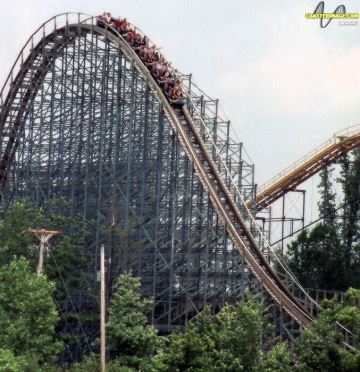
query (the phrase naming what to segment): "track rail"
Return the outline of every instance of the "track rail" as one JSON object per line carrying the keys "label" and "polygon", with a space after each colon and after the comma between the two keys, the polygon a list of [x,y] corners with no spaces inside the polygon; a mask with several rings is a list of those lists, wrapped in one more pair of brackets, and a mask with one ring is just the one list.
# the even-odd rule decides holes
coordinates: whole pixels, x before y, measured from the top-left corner
{"label": "track rail", "polygon": [[187,110],[184,107],[182,110],[178,110],[177,115],[180,120],[181,128],[179,131],[190,159],[194,162],[195,170],[198,174],[205,188],[209,193],[214,206],[222,218],[236,246],[241,252],[252,271],[258,278],[266,289],[277,303],[281,304],[289,314],[301,324],[305,325],[312,320],[312,316],[308,313],[293,295],[288,290],[273,270],[259,248],[241,216],[241,213],[219,174],[213,161],[204,144],[193,125],[191,117]]}
{"label": "track rail", "polygon": [[334,134],[331,138],[322,144],[311,152],[288,167],[261,186],[259,187],[256,199],[256,210],[262,210],[280,198],[288,192],[294,190],[299,185],[323,169],[329,164],[338,161],[344,155],[356,147],[360,146],[360,125],[356,125],[347,128]]}

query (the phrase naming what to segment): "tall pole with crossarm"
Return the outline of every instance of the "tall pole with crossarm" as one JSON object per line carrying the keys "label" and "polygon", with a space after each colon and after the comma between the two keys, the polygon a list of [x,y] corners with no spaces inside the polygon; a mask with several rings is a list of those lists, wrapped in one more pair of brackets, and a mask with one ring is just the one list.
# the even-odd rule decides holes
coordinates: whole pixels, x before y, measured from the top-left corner
{"label": "tall pole with crossarm", "polygon": [[53,236],[59,233],[60,232],[56,230],[38,229],[28,229],[27,231],[34,234],[39,240],[40,241],[39,254],[39,258],[37,268],[37,275],[38,275],[42,274],[43,270],[44,255],[45,245]]}

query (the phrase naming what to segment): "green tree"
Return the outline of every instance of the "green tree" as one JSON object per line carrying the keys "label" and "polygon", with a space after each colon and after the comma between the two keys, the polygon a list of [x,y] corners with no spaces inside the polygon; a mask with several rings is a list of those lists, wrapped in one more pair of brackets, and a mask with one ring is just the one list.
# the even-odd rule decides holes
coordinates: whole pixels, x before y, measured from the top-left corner
{"label": "green tree", "polygon": [[[76,363],[70,368],[65,371],[72,372],[81,372],[98,371],[100,363],[97,355],[91,354],[78,363]],[[135,370],[131,368],[122,365],[120,361],[116,359],[106,362],[106,372],[134,372]]]}
{"label": "green tree", "polygon": [[255,370],[256,362],[260,351],[261,341],[261,335],[265,322],[263,305],[250,295],[245,301],[232,306],[226,305],[214,317],[211,313],[210,308],[206,308],[193,322],[188,323],[184,331],[175,332],[170,335],[168,344],[158,355],[153,358],[152,364],[148,369],[152,371],[189,371],[193,370],[204,371],[248,371]]}
{"label": "green tree", "polygon": [[[153,358],[152,363],[144,370],[153,371],[184,371],[195,370],[200,371],[211,370],[216,367],[215,362],[216,355],[219,350],[216,350],[215,339],[215,329],[214,318],[209,307],[206,307],[197,317],[195,321],[187,324],[184,331],[176,331],[171,334],[166,345],[160,353]],[[241,363],[233,362],[234,365],[236,363],[238,370],[242,370]]]}
{"label": "green tree", "polygon": [[350,287],[360,287],[360,226],[359,222],[360,210],[360,149],[356,149],[349,155],[344,156],[340,163],[342,167],[340,177],[336,180],[342,187],[342,191],[341,213],[336,212],[336,196],[332,180],[333,169],[326,167],[320,174],[319,192],[321,197],[318,204],[320,217],[323,217],[323,222],[308,231],[303,231],[288,247],[287,259],[291,268],[298,277],[303,286],[312,288],[345,290]]}
{"label": "green tree", "polygon": [[345,248],[344,263],[344,268],[350,285],[360,286],[359,272],[359,261],[354,262],[353,257],[356,252],[353,251],[359,249],[360,233],[359,219],[360,207],[360,149],[355,149],[350,156],[346,155],[342,160],[342,167],[341,176],[338,181],[339,181],[342,187],[343,193],[342,221],[341,230],[343,242]]}
{"label": "green tree", "polygon": [[59,343],[54,340],[55,327],[58,321],[58,317],[55,305],[52,297],[56,286],[43,275],[38,276],[31,270],[28,261],[24,258],[19,259],[15,259],[9,265],[5,265],[0,268],[0,347],[11,351],[15,357],[24,356],[30,359],[35,359],[41,364],[51,363],[54,362],[61,347]]}
{"label": "green tree", "polygon": [[139,278],[135,278],[130,273],[126,273],[118,277],[112,298],[110,302],[107,326],[109,351],[112,358],[117,358],[122,365],[137,368],[148,362],[162,345],[162,340],[157,334],[157,330],[152,326],[148,324],[147,314],[153,307],[153,300],[141,298],[140,289],[141,284]]}
{"label": "green tree", "polygon": [[343,274],[343,248],[334,226],[321,223],[316,226],[310,231],[306,230],[302,231],[295,240],[288,245],[287,258],[288,265],[304,287],[311,288],[342,290],[347,289],[347,282]]}
{"label": "green tree", "polygon": [[321,198],[318,204],[319,212],[320,216],[324,217],[324,223],[331,225],[335,225],[336,221],[336,204],[335,199],[336,195],[333,190],[332,177],[333,169],[327,165],[320,173],[320,182],[318,187]]}
{"label": "green tree", "polygon": [[[57,328],[58,337],[63,340],[66,345],[65,349],[75,351],[84,349],[84,345],[88,345],[87,335],[83,331],[87,323],[91,323],[97,316],[97,312],[78,307],[79,303],[89,303],[89,299],[93,302],[93,288],[89,287],[91,276],[91,260],[84,248],[89,235],[90,223],[86,221],[80,216],[72,216],[69,203],[63,199],[54,199],[45,203],[43,207],[37,207],[28,199],[18,201],[8,210],[0,224],[0,259],[3,264],[8,263],[14,255],[26,257],[34,269],[38,260],[38,239],[31,234],[26,232],[29,228],[47,228],[60,230],[61,234],[53,238],[50,243],[50,249],[45,252],[44,272],[48,278],[56,284],[54,297],[59,309],[60,321]],[[65,353],[62,358],[70,358]]]}
{"label": "green tree", "polygon": [[0,348],[0,372],[17,372],[22,371],[28,366],[24,357],[17,357],[9,350]]}
{"label": "green tree", "polygon": [[[51,244],[53,248],[44,257],[46,262],[44,269],[49,278],[57,282],[61,281],[60,274],[70,282],[70,287],[74,287],[78,291],[79,285],[83,285],[88,278],[83,271],[87,268],[88,260],[83,250],[86,239],[89,234],[89,223],[80,216],[72,216],[67,215],[70,208],[69,204],[63,199],[56,199],[48,201],[43,207],[36,207],[29,199],[23,199],[16,202],[5,215],[2,221],[0,221],[0,256],[3,263],[9,263],[13,256],[22,256],[28,259],[35,268],[38,258],[38,249],[39,241],[33,234],[26,232],[30,228],[47,228],[60,230],[61,234],[52,239]],[[66,296],[63,284],[57,286],[56,298],[60,301]]]}
{"label": "green tree", "polygon": [[356,342],[359,338],[360,313],[360,309],[353,304],[359,300],[358,291],[350,290],[345,294],[344,302],[342,304],[336,297],[330,300],[325,300],[322,304],[322,310],[319,316],[307,329],[303,330],[298,341],[295,345],[295,350],[297,354],[299,363],[298,368],[302,371],[342,371],[354,372],[360,370],[360,352],[352,352],[341,346],[345,340],[344,335],[335,321],[339,321],[353,333],[355,338],[355,347],[359,346]]}
{"label": "green tree", "polygon": [[313,288],[343,290],[347,288],[347,282],[343,265],[344,257],[344,249],[338,233],[339,227],[337,221],[335,195],[333,190],[332,177],[333,168],[327,166],[320,174],[319,192],[321,197],[318,204],[319,214],[323,218],[323,222],[317,225],[312,230],[303,230],[288,246],[288,250],[286,255],[286,259],[290,268],[304,287]]}
{"label": "green tree", "polygon": [[340,334],[336,327],[334,322],[323,316],[312,323],[311,326],[303,331],[296,345],[296,351],[300,364],[298,369],[305,371],[341,371],[341,357],[338,346],[341,342]]}
{"label": "green tree", "polygon": [[322,304],[323,311],[325,311],[330,319],[338,322],[352,333],[351,340],[348,341],[359,350],[360,348],[360,290],[352,288],[349,288],[344,294],[342,302],[339,298],[340,297],[336,296],[332,299],[323,301]]}
{"label": "green tree", "polygon": [[258,369],[259,372],[292,372],[294,369],[294,359],[293,355],[289,351],[287,345],[284,343],[278,343],[269,351],[262,354],[259,362]]}
{"label": "green tree", "polygon": [[31,227],[39,227],[43,225],[44,221],[44,214],[42,210],[35,208],[29,200],[22,200],[16,202],[6,214],[4,218],[0,221],[0,234],[1,238],[0,243],[0,261],[2,264],[6,264],[10,262],[14,256],[18,257],[23,256],[27,258],[35,267],[37,258],[38,248],[38,241],[33,235],[26,233],[26,230]]}
{"label": "green tree", "polygon": [[333,190],[332,177],[333,169],[328,166],[320,174],[319,192],[321,197],[318,204],[319,214],[323,218],[323,222],[317,225],[312,230],[303,230],[288,246],[286,257],[289,266],[304,287],[311,288],[342,290],[346,289],[348,284],[344,274],[344,249],[338,233],[339,229],[336,212],[335,194]]}

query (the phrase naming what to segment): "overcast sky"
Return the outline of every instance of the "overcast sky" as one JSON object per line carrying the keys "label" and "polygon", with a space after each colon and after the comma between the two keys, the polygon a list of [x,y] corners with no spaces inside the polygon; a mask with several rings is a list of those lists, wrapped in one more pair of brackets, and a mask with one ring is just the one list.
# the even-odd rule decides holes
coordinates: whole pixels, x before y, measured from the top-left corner
{"label": "overcast sky", "polygon": [[[0,81],[2,85],[9,70],[19,51],[29,35],[43,22],[55,14],[68,11],[78,11],[95,15],[107,9],[115,15],[126,16],[131,22],[139,27],[155,42],[162,47],[162,51],[176,68],[185,73],[191,72],[199,86],[213,98],[219,98],[223,108],[256,165],[257,181],[261,183],[324,141],[336,131],[360,122],[360,26],[339,26],[335,20],[326,29],[321,29],[318,21],[305,19],[304,14],[313,11],[319,1],[305,0],[252,1],[232,0],[100,0],[1,0],[0,44]],[[360,12],[360,2],[355,0],[342,2],[327,0],[324,9],[330,13],[340,4],[345,4],[348,12]]]}

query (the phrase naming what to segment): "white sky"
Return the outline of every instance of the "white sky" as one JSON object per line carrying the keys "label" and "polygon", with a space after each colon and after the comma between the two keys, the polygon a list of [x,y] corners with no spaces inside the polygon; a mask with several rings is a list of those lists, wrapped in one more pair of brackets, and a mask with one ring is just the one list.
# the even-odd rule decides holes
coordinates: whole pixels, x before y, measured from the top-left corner
{"label": "white sky", "polygon": [[[30,34],[43,22],[55,14],[68,11],[78,11],[95,15],[105,10],[111,11],[114,15],[125,16],[134,24],[141,28],[152,40],[162,47],[162,51],[176,68],[185,73],[191,72],[199,86],[212,97],[219,98],[225,111],[256,165],[256,180],[261,183],[324,141],[336,131],[360,122],[360,19],[358,26],[341,27],[335,20],[325,29],[320,28],[318,21],[305,19],[304,14],[313,11],[319,1],[301,0],[262,1],[258,0],[114,0],[94,1],[88,0],[0,0],[1,10],[0,37],[0,85],[2,85],[18,53]],[[331,12],[340,4],[345,4],[348,12],[360,12],[360,3],[356,1],[342,1],[326,0],[325,11]]]}

